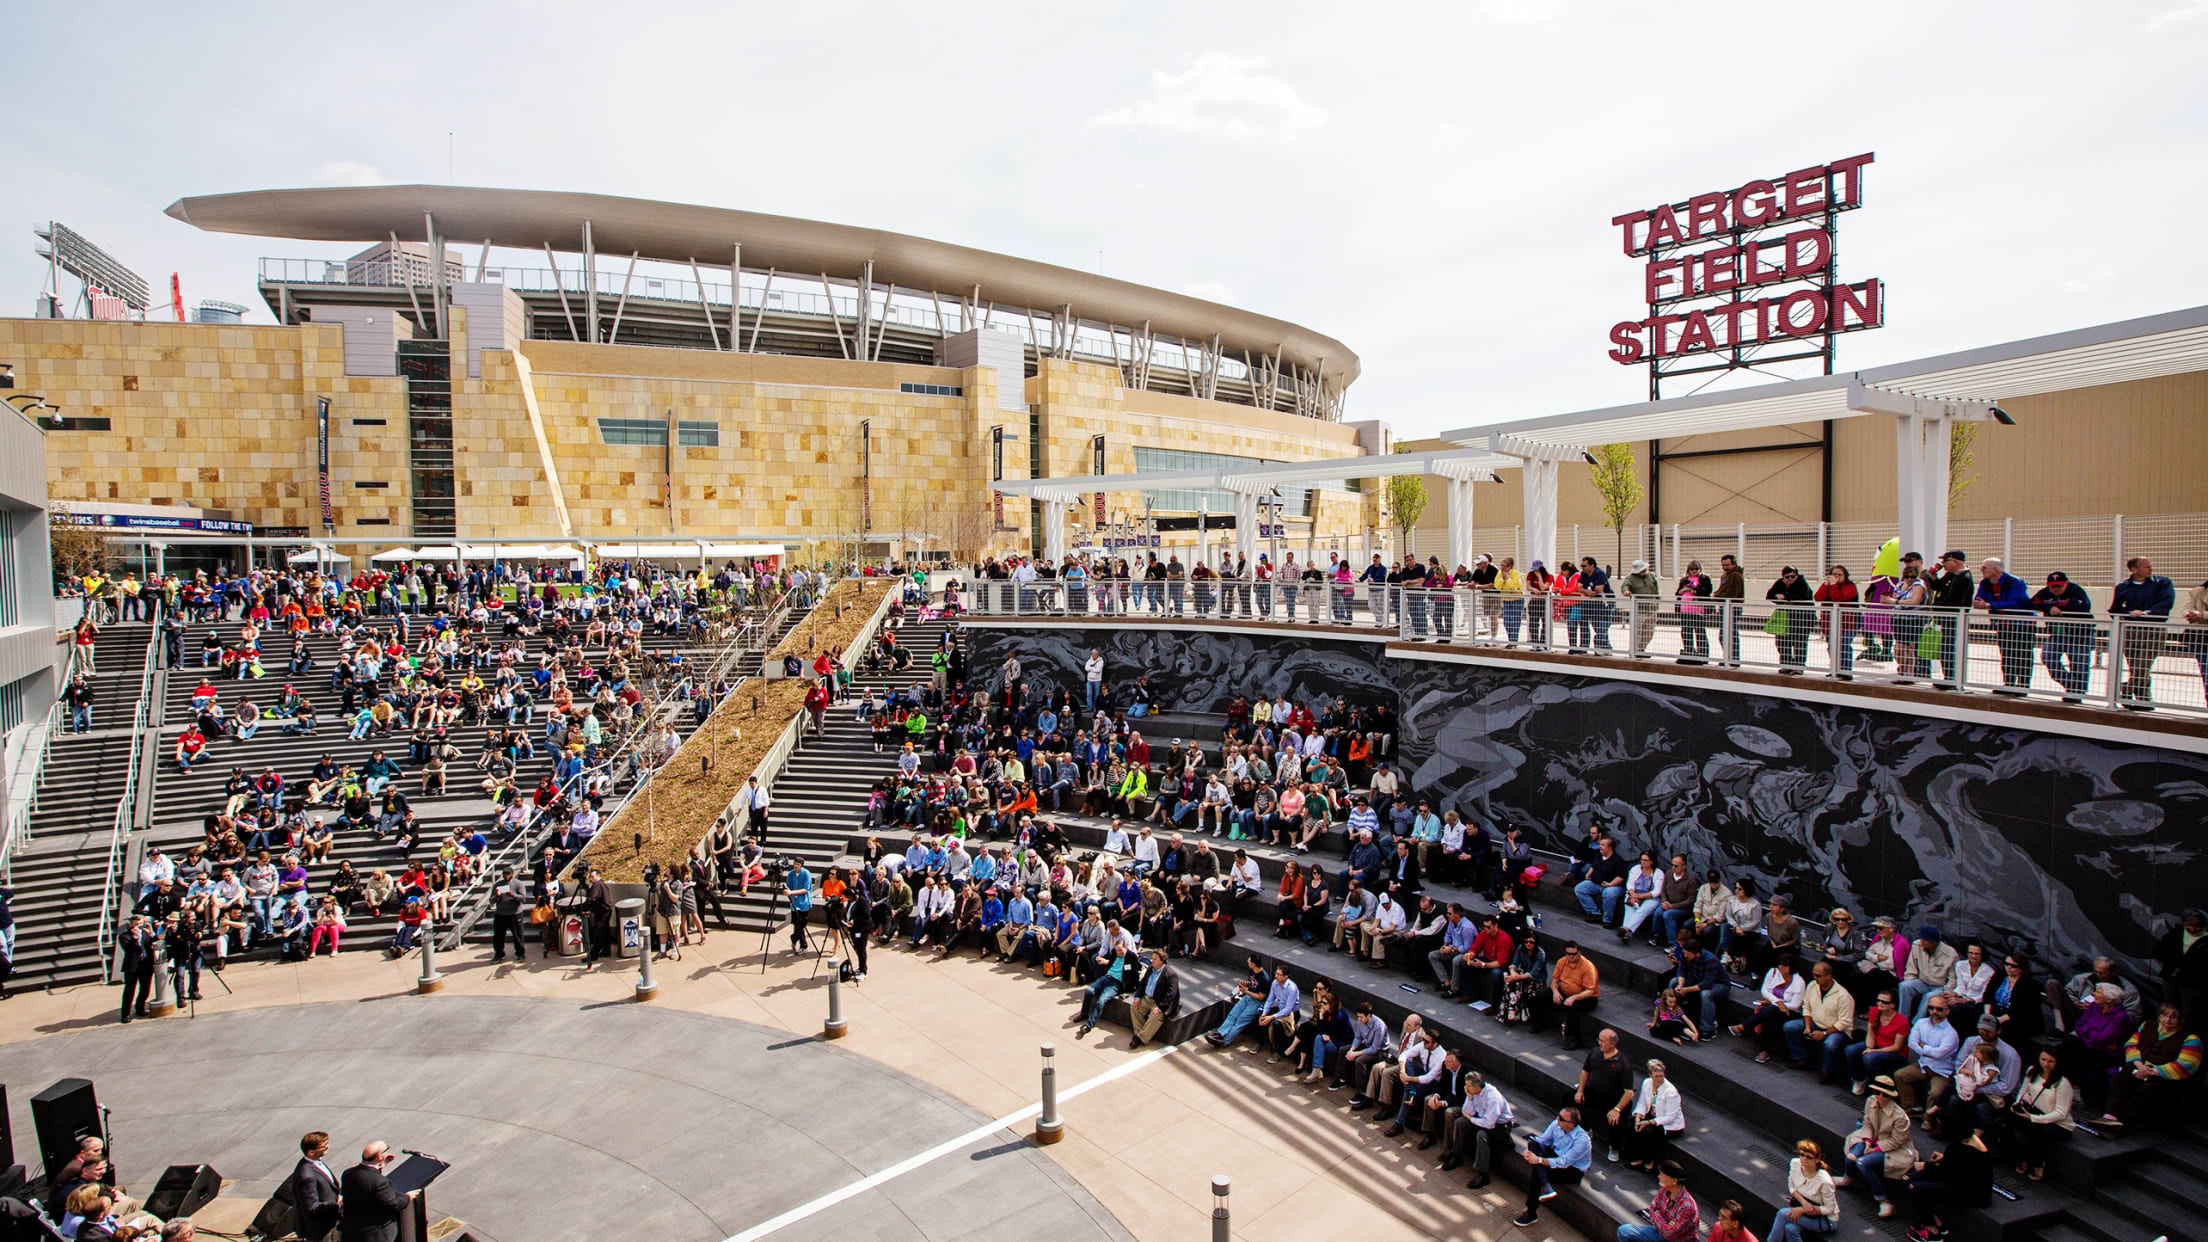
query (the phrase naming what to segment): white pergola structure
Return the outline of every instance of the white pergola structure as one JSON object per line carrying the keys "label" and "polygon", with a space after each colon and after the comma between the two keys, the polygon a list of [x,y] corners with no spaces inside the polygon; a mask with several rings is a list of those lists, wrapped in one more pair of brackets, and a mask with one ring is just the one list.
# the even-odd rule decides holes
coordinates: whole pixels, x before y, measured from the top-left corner
{"label": "white pergola structure", "polygon": [[1897,532],[1904,547],[1934,558],[1946,544],[1950,431],[1954,421],[2012,421],[1999,405],[2003,400],[2208,369],[2208,305],[1855,372],[1636,404],[1462,428],[1442,433],[1447,441],[1511,458],[1527,467],[1524,516],[1526,557],[1553,564],[1556,529],[1556,463],[1582,455],[1587,446],[1740,431],[1866,415],[1894,417],[1897,431]]}
{"label": "white pergola structure", "polygon": [[1030,496],[1044,504],[1045,557],[1054,562],[1065,556],[1065,531],[1070,507],[1096,492],[1150,492],[1174,490],[1215,490],[1229,493],[1238,555],[1248,558],[1256,554],[1259,501],[1280,484],[1307,484],[1339,480],[1434,474],[1447,480],[1451,564],[1468,563],[1473,555],[1473,485],[1495,480],[1495,469],[1516,464],[1510,457],[1459,448],[1422,452],[1246,465],[1203,470],[1102,475],[1000,481],[992,485],[1006,494]]}

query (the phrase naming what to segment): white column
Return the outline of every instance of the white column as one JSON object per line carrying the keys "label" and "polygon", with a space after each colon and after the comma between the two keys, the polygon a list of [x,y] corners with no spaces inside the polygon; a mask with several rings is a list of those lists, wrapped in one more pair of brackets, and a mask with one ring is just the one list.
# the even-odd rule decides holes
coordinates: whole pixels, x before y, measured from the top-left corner
{"label": "white column", "polygon": [[1054,565],[1062,561],[1066,553],[1065,532],[1069,510],[1069,503],[1062,500],[1045,499],[1043,503],[1045,558]]}
{"label": "white column", "polygon": [[1524,462],[1524,563],[1529,569],[1532,561],[1539,560],[1553,572],[1556,566],[1557,507],[1558,501],[1558,461],[1535,459]]}
{"label": "white column", "polygon": [[1928,562],[1947,548],[1948,538],[1950,452],[1952,419],[1945,415],[1926,420],[1922,463],[1919,476],[1920,498],[1919,502],[1925,529],[1927,546],[1922,549]]}
{"label": "white column", "polygon": [[1448,483],[1447,500],[1448,540],[1448,562],[1444,567],[1445,572],[1453,573],[1458,566],[1469,566],[1477,551],[1475,547],[1474,502],[1476,484],[1475,480],[1451,478]]}
{"label": "white column", "polygon": [[1927,547],[1919,498],[1919,479],[1923,466],[1923,430],[1921,418],[1914,415],[1896,416],[1896,530],[1902,553],[1918,552],[1929,560],[1937,557],[1942,549]]}
{"label": "white column", "polygon": [[1235,521],[1235,547],[1238,556],[1246,561],[1254,561],[1257,553],[1258,499],[1256,495],[1235,491],[1230,493],[1231,506]]}

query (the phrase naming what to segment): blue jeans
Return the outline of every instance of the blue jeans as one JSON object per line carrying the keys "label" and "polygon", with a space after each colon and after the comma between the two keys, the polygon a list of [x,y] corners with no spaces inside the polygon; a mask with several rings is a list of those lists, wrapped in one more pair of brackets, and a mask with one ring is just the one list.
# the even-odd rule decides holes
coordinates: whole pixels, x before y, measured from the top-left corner
{"label": "blue jeans", "polygon": [[1835,1223],[1828,1217],[1804,1217],[1798,1220],[1789,1219],[1786,1211],[1782,1210],[1776,1214],[1765,1242],[1800,1242],[1804,1234],[1820,1235],[1835,1232]]}
{"label": "blue jeans", "polygon": [[1597,884],[1591,880],[1582,880],[1573,888],[1580,905],[1588,917],[1598,919],[1607,925],[1615,922],[1623,902],[1624,890],[1622,886],[1613,885],[1607,886]]}
{"label": "blue jeans", "polygon": [[1901,981],[1898,991],[1898,1010],[1908,1018],[1912,1025],[1923,1017],[1929,997],[1945,989],[1913,979]]}
{"label": "blue jeans", "polygon": [[1845,1056],[1852,1084],[1862,1084],[1877,1076],[1890,1074],[1909,1063],[1904,1055],[1896,1053],[1869,1053],[1865,1051],[1868,1043],[1856,1042],[1847,1049]]}
{"label": "blue jeans", "polygon": [[249,903],[253,928],[258,935],[266,935],[273,931],[273,919],[277,904],[277,898],[272,894],[267,895],[253,895],[249,897]]}
{"label": "blue jeans", "polygon": [[1086,709],[1093,712],[1096,706],[1101,683],[1094,681],[1085,681]]}
{"label": "blue jeans", "polygon": [[[1719,1007],[1731,990],[1729,985],[1721,983],[1713,987],[1702,988],[1697,994],[1699,1001],[1699,1027],[1701,1035],[1705,1038],[1714,1037],[1718,1028],[1718,1015]],[[1671,982],[1677,984],[1677,979],[1675,974]]]}
{"label": "blue jeans", "polygon": [[1617,1242],[1663,1242],[1662,1234],[1655,1226],[1646,1224],[1630,1224],[1618,1226],[1616,1233]]}
{"label": "blue jeans", "polygon": [[1885,1153],[1870,1149],[1867,1144],[1859,1143],[1847,1148],[1846,1168],[1848,1175],[1861,1182],[1876,1202],[1886,1202],[1882,1178],[1886,1161]]}
{"label": "blue jeans", "polygon": [[[1823,1050],[1819,1066],[1821,1074],[1835,1077],[1847,1063],[1848,1036],[1834,1032],[1821,1040]],[[1796,1060],[1805,1060],[1808,1054],[1804,1019],[1794,1019],[1783,1024],[1782,1031],[1790,1056]]]}
{"label": "blue jeans", "polygon": [[1263,1001],[1246,995],[1237,999],[1230,1012],[1214,1032],[1224,1041],[1230,1044],[1255,1022],[1263,1007]]}
{"label": "blue jeans", "polygon": [[89,704],[84,704],[71,709],[71,732],[85,732],[91,728],[91,709]]}
{"label": "blue jeans", "polygon": [[1084,1022],[1091,1026],[1098,1022],[1105,1007],[1120,993],[1120,980],[1108,975],[1100,978],[1088,985],[1088,1011]]}
{"label": "blue jeans", "polygon": [[1666,945],[1676,943],[1680,931],[1692,917],[1692,909],[1683,907],[1681,908],[1662,911],[1660,915],[1664,930],[1664,938]]}

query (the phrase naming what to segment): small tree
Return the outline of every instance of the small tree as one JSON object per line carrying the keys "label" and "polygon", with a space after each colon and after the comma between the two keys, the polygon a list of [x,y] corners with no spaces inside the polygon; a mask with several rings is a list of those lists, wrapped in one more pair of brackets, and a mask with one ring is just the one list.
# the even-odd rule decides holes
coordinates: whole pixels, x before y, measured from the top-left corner
{"label": "small tree", "polygon": [[1595,447],[1591,453],[1590,477],[1599,497],[1606,524],[1616,532],[1616,557],[1613,566],[1624,561],[1622,550],[1622,528],[1625,521],[1642,502],[1645,492],[1639,476],[1637,460],[1631,447],[1621,442]]}
{"label": "small tree", "polygon": [[1948,503],[1951,510],[1957,505],[1965,491],[1975,480],[1977,475],[1971,472],[1974,465],[1974,444],[1983,428],[1983,423],[1971,421],[1955,421],[1951,423],[1950,458],[1948,477]]}
{"label": "small tree", "polygon": [[[1388,524],[1399,532],[1399,552],[1410,551],[1410,534],[1425,510],[1428,500],[1422,476],[1413,474],[1391,476],[1386,479],[1383,494]],[[1396,450],[1399,454],[1408,450],[1399,444]]]}
{"label": "small tree", "polygon": [[77,520],[66,502],[51,499],[48,507],[49,523],[50,560],[56,582],[70,576],[79,576],[96,571],[105,571],[109,563],[109,548],[99,527]]}

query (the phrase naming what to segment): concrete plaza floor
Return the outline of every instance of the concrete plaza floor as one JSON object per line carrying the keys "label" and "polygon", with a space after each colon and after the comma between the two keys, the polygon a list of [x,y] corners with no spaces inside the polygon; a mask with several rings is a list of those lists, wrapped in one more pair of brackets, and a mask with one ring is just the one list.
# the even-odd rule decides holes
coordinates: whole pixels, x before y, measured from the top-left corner
{"label": "concrete plaza floor", "polygon": [[[827,971],[775,949],[762,965],[757,937],[722,933],[657,966],[658,1000],[633,1002],[634,963],[586,974],[570,958],[493,966],[479,946],[439,959],[443,991],[413,995],[419,961],[360,952],[303,963],[240,964],[224,974],[234,996],[206,981],[198,1016],[119,1025],[116,989],[90,986],[0,1002],[0,1079],[9,1085],[20,1151],[31,1146],[27,1097],[61,1075],[93,1076],[117,1118],[118,1153],[131,1180],[143,1181],[170,1157],[207,1159],[230,1178],[263,1177],[304,1128],[373,1128],[340,1142],[376,1137],[472,1165],[483,1208],[441,1183],[431,1202],[496,1237],[580,1236],[535,1213],[666,1200],[666,1230],[643,1234],[712,1242],[1037,1102],[1041,1044],[1053,1042],[1062,1091],[1130,1063],[1126,1031],[1109,1026],[1075,1039],[1077,990],[1024,969],[876,947],[868,981],[844,988],[849,1037],[820,1046]],[[1252,1242],[1352,1233],[1364,1242],[1438,1237],[1578,1239],[1551,1215],[1530,1231],[1510,1226],[1518,1201],[1503,1184],[1473,1193],[1406,1142],[1386,1139],[1342,1108],[1344,1094],[1307,1088],[1250,1051],[1219,1052],[1198,1040],[1066,1101],[1066,1141],[1045,1149],[1012,1145],[1033,1126],[1024,1120],[775,1233],[788,1239],[858,1228],[868,1237],[1048,1236],[1187,1240],[1208,1231],[1213,1175],[1231,1177],[1234,1235]],[[266,1114],[259,1124],[224,1107],[225,1092]],[[140,1104],[139,1093],[165,1084],[173,1102]],[[234,1151],[250,1163],[227,1169],[208,1150]],[[141,1137],[133,1112],[164,1117]],[[698,1130],[706,1115],[732,1130]],[[644,1114],[622,1100],[673,1111]]]}

